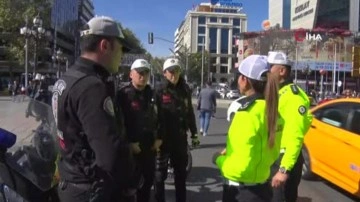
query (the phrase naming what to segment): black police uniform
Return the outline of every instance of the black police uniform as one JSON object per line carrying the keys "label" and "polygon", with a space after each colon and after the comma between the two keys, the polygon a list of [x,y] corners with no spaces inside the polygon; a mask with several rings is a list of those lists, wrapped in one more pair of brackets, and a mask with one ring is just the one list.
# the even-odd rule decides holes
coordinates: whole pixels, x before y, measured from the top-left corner
{"label": "black police uniform", "polygon": [[61,181],[59,185],[59,196],[62,201],[70,202],[74,201],[78,202],[83,201],[115,201],[120,194],[121,185],[126,183],[124,176],[132,176],[132,171],[131,156],[128,145],[124,139],[124,137],[117,127],[116,121],[120,119],[120,115],[116,117],[112,101],[115,95],[115,90],[113,82],[107,80],[109,75],[105,68],[90,60],[83,58],[79,58],[73,66],[58,80],[54,86],[52,102],[54,116],[57,123],[58,133],[60,148],[60,157],[58,165]]}
{"label": "black police uniform", "polygon": [[115,104],[119,106],[124,113],[124,122],[127,136],[130,142],[140,142],[141,153],[135,155],[135,157],[139,171],[142,175],[144,179],[144,183],[141,189],[138,190],[137,197],[137,201],[140,202],[150,201],[150,192],[154,181],[155,161],[156,152],[152,149],[157,133],[157,119],[156,106],[153,97],[153,91],[148,84],[143,90],[137,90],[130,82],[130,84],[120,89],[117,94]]}
{"label": "black police uniform", "polygon": [[159,137],[163,140],[163,144],[161,146],[159,155],[157,156],[155,178],[155,197],[158,202],[162,202],[165,201],[164,190],[164,182],[167,176],[168,160],[170,159],[174,168],[175,179],[176,199],[177,202],[186,202],[186,187],[185,183],[186,179],[186,167],[188,159],[187,154],[187,131],[190,130],[191,134],[194,136],[197,132],[195,117],[192,105],[190,89],[182,77],[179,81],[176,86],[167,81],[162,85],[159,88],[156,93],[156,100],[158,108],[159,126]]}

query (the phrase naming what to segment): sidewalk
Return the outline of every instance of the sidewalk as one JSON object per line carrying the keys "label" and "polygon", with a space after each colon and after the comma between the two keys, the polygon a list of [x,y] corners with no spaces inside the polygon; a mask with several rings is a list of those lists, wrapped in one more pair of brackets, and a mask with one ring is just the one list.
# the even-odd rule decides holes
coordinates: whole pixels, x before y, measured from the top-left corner
{"label": "sidewalk", "polygon": [[12,102],[11,97],[7,96],[2,96],[0,99],[0,127],[13,133],[17,135],[17,143],[20,143],[24,141],[30,141],[29,139],[33,130],[41,123],[37,121],[33,117],[25,118],[25,112],[28,106],[28,101],[22,102]]}

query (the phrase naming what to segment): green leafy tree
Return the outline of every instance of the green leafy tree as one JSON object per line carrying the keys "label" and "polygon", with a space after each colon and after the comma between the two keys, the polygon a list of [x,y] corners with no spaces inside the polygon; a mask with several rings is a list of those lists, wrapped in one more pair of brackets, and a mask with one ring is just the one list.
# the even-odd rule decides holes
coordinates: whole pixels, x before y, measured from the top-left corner
{"label": "green leafy tree", "polygon": [[[0,36],[2,45],[5,45],[5,56],[7,61],[8,59],[10,66],[10,76],[12,76],[12,67],[15,66],[24,64],[24,47],[25,43],[24,41],[24,37],[20,35],[20,28],[25,26],[25,19],[28,18],[28,25],[31,26],[33,18],[39,13],[43,21],[43,27],[46,29],[50,24],[51,1],[45,0],[0,0]],[[34,46],[34,41],[30,39],[29,48],[29,53],[33,52]],[[41,44],[39,44],[38,49],[41,49]],[[43,51],[39,51],[40,54]]]}

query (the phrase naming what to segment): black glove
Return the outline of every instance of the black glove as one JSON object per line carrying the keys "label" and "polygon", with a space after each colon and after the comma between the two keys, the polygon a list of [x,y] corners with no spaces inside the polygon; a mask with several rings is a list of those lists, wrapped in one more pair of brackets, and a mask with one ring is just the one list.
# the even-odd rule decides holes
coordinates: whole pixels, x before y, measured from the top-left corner
{"label": "black glove", "polygon": [[196,147],[200,145],[200,142],[197,134],[195,134],[191,136],[192,142],[192,147]]}

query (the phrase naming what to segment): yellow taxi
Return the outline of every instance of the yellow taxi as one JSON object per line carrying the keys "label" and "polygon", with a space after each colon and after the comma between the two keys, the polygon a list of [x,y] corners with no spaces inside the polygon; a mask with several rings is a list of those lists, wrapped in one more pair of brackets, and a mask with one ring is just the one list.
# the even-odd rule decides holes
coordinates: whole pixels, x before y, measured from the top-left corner
{"label": "yellow taxi", "polygon": [[319,176],[343,189],[356,196],[360,197],[360,98],[343,98],[328,101],[311,109],[311,111],[314,116],[311,126],[308,132],[305,136],[303,150],[304,163],[302,173],[302,179],[310,179]]}

